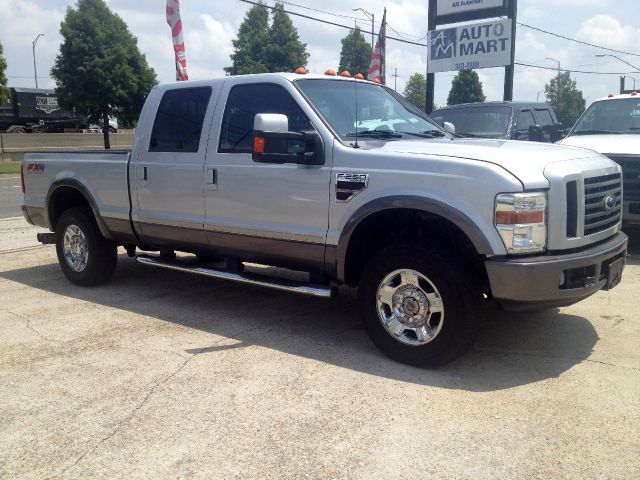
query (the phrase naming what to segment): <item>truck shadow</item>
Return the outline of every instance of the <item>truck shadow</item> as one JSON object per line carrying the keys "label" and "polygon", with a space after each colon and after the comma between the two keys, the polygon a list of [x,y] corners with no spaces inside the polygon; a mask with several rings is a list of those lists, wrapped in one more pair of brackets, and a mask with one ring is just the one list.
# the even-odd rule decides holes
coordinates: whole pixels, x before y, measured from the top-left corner
{"label": "truck shadow", "polygon": [[628,251],[633,255],[640,255],[640,226],[627,226],[622,229],[629,236]]}
{"label": "truck shadow", "polygon": [[374,375],[417,384],[481,392],[504,389],[557,377],[572,367],[589,359],[598,337],[592,325],[583,317],[561,313],[558,309],[526,314],[509,314],[496,307],[490,307],[477,341],[469,352],[451,364],[432,370],[420,369],[399,364],[383,356],[370,341],[361,326],[355,291],[343,289],[339,296],[330,300],[319,299],[261,288],[208,279],[184,273],[147,268],[121,254],[115,277],[111,283],[97,288],[83,288],[70,284],[63,276],[57,264],[42,265],[0,273],[0,277],[37,289],[138,314],[224,337],[237,343],[221,345],[219,340],[203,335],[201,345],[190,344],[181,349],[182,354],[214,355],[219,351],[256,345]]}

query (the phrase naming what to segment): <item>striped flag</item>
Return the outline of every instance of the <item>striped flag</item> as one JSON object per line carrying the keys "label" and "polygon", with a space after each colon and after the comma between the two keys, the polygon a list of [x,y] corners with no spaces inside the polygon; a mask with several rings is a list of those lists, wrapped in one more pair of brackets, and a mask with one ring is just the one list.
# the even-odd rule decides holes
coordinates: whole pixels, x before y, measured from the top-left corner
{"label": "striped flag", "polygon": [[180,16],[179,1],[181,0],[167,0],[166,5],[166,18],[168,23],[172,30],[172,37],[175,56],[176,74],[176,80],[181,81],[188,80],[188,76],[186,68],[186,62],[185,49],[182,31],[182,24]]}
{"label": "striped flag", "polygon": [[372,81],[385,84],[386,50],[386,9],[385,7],[382,23],[372,56],[367,78]]}

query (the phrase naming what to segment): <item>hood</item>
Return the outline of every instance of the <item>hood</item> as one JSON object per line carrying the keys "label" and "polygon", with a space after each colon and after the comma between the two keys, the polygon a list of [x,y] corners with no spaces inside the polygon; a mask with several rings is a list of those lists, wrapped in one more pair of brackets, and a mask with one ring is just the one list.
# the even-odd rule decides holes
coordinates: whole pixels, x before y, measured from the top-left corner
{"label": "hood", "polygon": [[402,140],[387,142],[379,149],[386,153],[411,154],[462,158],[495,164],[500,166],[508,171],[520,180],[526,189],[546,188],[550,185],[544,174],[545,167],[552,163],[578,159],[593,158],[603,158],[597,153],[587,150],[542,143],[504,140],[466,139],[442,140],[432,141]]}
{"label": "hood", "polygon": [[558,143],[562,145],[578,147],[590,149],[605,154],[635,154],[640,155],[640,134],[623,134],[597,135],[570,135]]}

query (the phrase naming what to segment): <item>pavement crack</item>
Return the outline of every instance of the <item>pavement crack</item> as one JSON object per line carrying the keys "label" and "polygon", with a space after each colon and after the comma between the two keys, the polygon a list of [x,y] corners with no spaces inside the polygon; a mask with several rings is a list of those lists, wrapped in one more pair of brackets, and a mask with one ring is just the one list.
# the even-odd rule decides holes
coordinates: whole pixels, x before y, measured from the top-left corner
{"label": "pavement crack", "polygon": [[[78,465],[82,460],[95,451],[102,445],[123,430],[124,427],[147,402],[156,391],[179,373],[196,357],[210,348],[210,346],[197,349],[194,354],[185,359],[174,371],[153,385],[147,392],[142,399],[127,416],[120,420],[113,430],[94,445],[83,453],[72,463],[63,469],[62,471],[50,478],[57,478],[63,475],[69,470]],[[252,327],[233,334],[231,338],[253,330],[259,327]],[[211,346],[215,346],[229,339],[231,337],[224,337]],[[183,358],[185,356],[177,355]]]}
{"label": "pavement crack", "polygon": [[500,355],[507,356],[523,356],[549,359],[570,360],[575,360],[579,363],[586,362],[599,364],[619,368],[631,370],[640,371],[640,368],[636,367],[621,365],[593,359],[574,356],[565,356],[528,352],[517,352],[513,351],[509,352],[500,352],[487,350],[476,349],[472,350],[478,353],[493,355],[496,356]]}
{"label": "pavement crack", "polygon": [[37,336],[42,339],[49,342],[57,343],[61,343],[60,341],[46,336],[44,335],[31,324],[31,319],[25,316],[4,308],[0,308],[1,311],[13,316],[21,320],[25,321],[25,327],[32,332]]}

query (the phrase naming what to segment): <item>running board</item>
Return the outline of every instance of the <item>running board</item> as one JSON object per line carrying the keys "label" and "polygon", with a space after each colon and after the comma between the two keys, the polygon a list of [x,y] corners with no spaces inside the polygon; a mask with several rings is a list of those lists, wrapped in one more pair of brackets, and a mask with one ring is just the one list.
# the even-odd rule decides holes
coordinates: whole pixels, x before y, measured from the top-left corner
{"label": "running board", "polygon": [[302,294],[316,297],[327,298],[333,296],[333,289],[329,286],[318,285],[292,281],[292,280],[270,277],[250,272],[235,273],[198,264],[192,265],[181,263],[179,260],[141,254],[136,256],[136,260],[140,263],[166,269],[196,274],[218,279],[227,280],[253,285]]}

